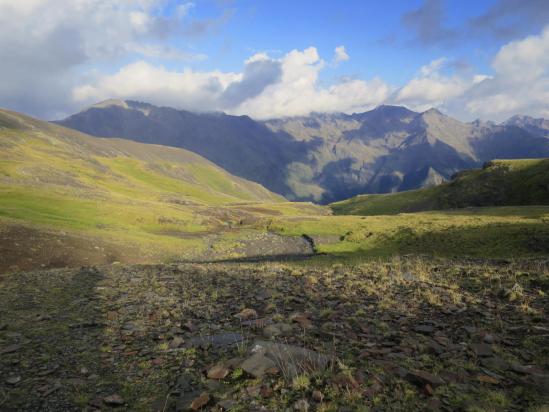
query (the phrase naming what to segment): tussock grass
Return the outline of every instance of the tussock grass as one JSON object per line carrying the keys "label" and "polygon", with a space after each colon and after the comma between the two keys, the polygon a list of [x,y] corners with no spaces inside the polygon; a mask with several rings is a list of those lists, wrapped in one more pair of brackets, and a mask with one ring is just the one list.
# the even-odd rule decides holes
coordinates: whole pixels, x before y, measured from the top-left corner
{"label": "tussock grass", "polygon": [[[267,229],[290,236],[305,234],[319,239],[316,246],[319,252],[337,255],[345,258],[387,256],[402,254],[424,254],[444,256],[459,256],[482,257],[541,256],[549,254],[549,207],[543,206],[476,208],[449,211],[436,211],[386,216],[328,216],[299,220],[280,217],[263,222]],[[323,240],[326,236],[340,240],[335,242]]]}

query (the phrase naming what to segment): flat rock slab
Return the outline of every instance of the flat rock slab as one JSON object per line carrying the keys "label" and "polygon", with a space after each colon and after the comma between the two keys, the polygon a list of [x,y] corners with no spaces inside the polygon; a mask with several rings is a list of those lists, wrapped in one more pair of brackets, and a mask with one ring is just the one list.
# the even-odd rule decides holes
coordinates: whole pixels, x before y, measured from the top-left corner
{"label": "flat rock slab", "polygon": [[408,381],[412,383],[420,386],[429,384],[434,387],[439,386],[445,384],[445,381],[439,377],[428,372],[419,370],[411,370],[406,373],[405,377]]}
{"label": "flat rock slab", "polygon": [[243,335],[236,333],[224,333],[220,334],[206,336],[203,336],[192,338],[185,344],[185,347],[200,347],[204,348],[211,347],[217,348],[235,345],[244,341],[246,339]]}
{"label": "flat rock slab", "polygon": [[18,351],[23,346],[19,345],[15,344],[16,345],[12,345],[2,348],[0,348],[0,355],[12,353]]}
{"label": "flat rock slab", "polygon": [[486,344],[482,343],[477,343],[475,344],[471,344],[470,346],[474,353],[479,357],[489,357],[493,356],[493,353],[491,345]]}
{"label": "flat rock slab", "polygon": [[265,374],[267,370],[276,366],[275,362],[271,359],[267,357],[260,353],[255,353],[244,361],[240,366],[245,372],[257,378],[261,378]]}
{"label": "flat rock slab", "polygon": [[434,333],[434,327],[431,325],[419,325],[418,327],[417,325],[414,329],[415,332],[428,335]]}
{"label": "flat rock slab", "polygon": [[263,329],[263,333],[264,337],[269,338],[271,338],[279,336],[288,336],[292,334],[293,329],[291,325],[283,323],[277,323],[275,324],[269,325]]}
{"label": "flat rock slab", "polygon": [[252,344],[250,351],[252,355],[242,363],[243,370],[245,366],[252,375],[258,377],[265,373],[266,370],[274,366],[280,369],[285,376],[292,378],[298,375],[326,369],[331,360],[331,358],[323,354],[297,346],[258,340]]}
{"label": "flat rock slab", "polygon": [[504,371],[509,369],[510,367],[509,363],[503,359],[502,359],[498,357],[485,357],[480,360],[481,365],[487,368],[500,371]]}

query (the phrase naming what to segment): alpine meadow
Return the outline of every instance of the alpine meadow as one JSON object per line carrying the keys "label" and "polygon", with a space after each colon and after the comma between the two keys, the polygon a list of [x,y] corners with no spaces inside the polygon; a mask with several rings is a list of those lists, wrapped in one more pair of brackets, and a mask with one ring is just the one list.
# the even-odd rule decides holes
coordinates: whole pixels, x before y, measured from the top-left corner
{"label": "alpine meadow", "polygon": [[538,0],[426,0],[377,2],[210,0],[0,0],[0,249],[0,411],[119,411],[158,412],[209,411],[305,412],[378,411],[549,412],[549,6]]}

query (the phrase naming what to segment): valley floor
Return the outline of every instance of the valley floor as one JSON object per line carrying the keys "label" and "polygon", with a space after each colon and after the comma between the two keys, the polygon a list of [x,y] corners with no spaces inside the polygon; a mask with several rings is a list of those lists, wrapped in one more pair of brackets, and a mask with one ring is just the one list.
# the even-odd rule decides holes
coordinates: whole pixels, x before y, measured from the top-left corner
{"label": "valley floor", "polygon": [[549,318],[549,263],[548,259],[476,260],[404,257],[350,264],[312,260],[289,262],[90,266],[79,269],[53,269],[0,275],[0,409],[4,411],[40,411],[123,410],[146,411],[205,410],[261,411],[298,410],[338,411],[371,410],[460,410],[477,411],[514,410],[547,411],[549,406]]}
{"label": "valley floor", "polygon": [[211,218],[217,214],[218,223],[209,226],[195,216],[190,221],[199,226],[193,231],[171,224],[167,218],[151,206],[151,220],[157,222],[153,229],[147,226],[113,227],[101,219],[91,229],[78,227],[88,223],[85,216],[64,215],[64,209],[38,213],[36,220],[24,214],[31,209],[20,209],[18,217],[3,217],[0,207],[0,272],[15,272],[40,268],[74,267],[115,263],[132,264],[191,261],[224,261],[228,259],[247,258],[302,256],[318,252],[326,255],[325,260],[330,261],[336,258],[343,262],[360,262],[366,259],[412,254],[451,257],[506,258],[544,257],[549,255],[549,206],[492,207],[423,212],[383,216],[329,216],[327,210],[308,204],[293,203],[265,204],[232,204],[223,208],[210,208],[203,213]]}

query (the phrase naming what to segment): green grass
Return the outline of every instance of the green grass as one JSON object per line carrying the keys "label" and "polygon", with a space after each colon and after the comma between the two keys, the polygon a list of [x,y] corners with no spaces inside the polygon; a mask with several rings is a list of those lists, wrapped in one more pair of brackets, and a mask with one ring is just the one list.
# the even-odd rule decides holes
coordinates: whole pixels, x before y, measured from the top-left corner
{"label": "green grass", "polygon": [[[549,254],[549,207],[532,207],[508,207],[467,209],[456,211],[436,211],[386,216],[337,216],[315,217],[309,219],[277,218],[264,223],[267,229],[290,236],[306,234],[320,239],[317,246],[319,251],[347,258],[354,257],[378,257],[402,254],[426,254],[440,256],[498,257],[527,256],[541,256]],[[323,235],[332,237],[330,242],[322,240]],[[334,242],[333,237],[340,240]]]}
{"label": "green grass", "polygon": [[498,160],[490,162],[482,169],[465,171],[458,174],[455,179],[436,187],[389,194],[371,195],[362,195],[344,201],[333,203],[331,207],[335,214],[375,215],[432,210],[441,210],[470,207],[491,206],[549,205],[549,159],[529,159],[527,160]]}
{"label": "green grass", "polygon": [[[481,170],[464,173],[453,182],[436,188],[386,195],[365,196],[331,205],[337,213],[368,214],[375,216],[330,216],[330,209],[308,203],[287,202],[258,185],[233,176],[200,157],[187,151],[114,139],[99,139],[10,113],[0,112],[5,124],[17,124],[17,128],[0,128],[0,143],[4,145],[0,155],[0,226],[16,224],[40,230],[62,230],[74,234],[132,246],[160,259],[199,255],[207,245],[203,235],[216,234],[218,243],[210,246],[224,256],[234,256],[233,249],[252,229],[290,236],[315,236],[318,251],[343,259],[366,258],[404,254],[486,257],[537,256],[549,253],[549,207],[518,207],[482,208],[397,214],[401,211],[445,201],[445,193],[460,193],[461,202],[474,195],[493,192],[494,185],[509,181],[512,188],[520,183],[525,187],[521,193],[532,193],[532,199],[544,200],[546,186],[540,185],[547,171],[548,161],[498,161]],[[478,188],[481,181],[485,192]],[[522,199],[518,193],[513,199]]]}
{"label": "green grass", "polygon": [[[188,151],[115,139],[99,139],[10,112],[0,111],[0,146],[0,225],[17,224],[34,228],[59,230],[125,244],[129,243],[143,249],[160,251],[162,256],[169,254],[176,256],[193,249],[199,252],[204,246],[202,238],[187,235],[215,231],[248,215],[299,214],[300,205],[286,205],[283,198],[252,182],[233,176],[205,159]],[[307,212],[312,213],[315,209],[309,206]]]}
{"label": "green grass", "polygon": [[[153,170],[149,168],[140,161],[128,158],[117,157],[112,159],[102,159],[102,163],[107,166],[116,173],[125,177],[135,186],[139,186],[144,193],[156,193],[161,194],[170,193],[188,197],[207,204],[222,204],[245,200],[256,200],[253,195],[237,188],[237,184],[221,172],[213,168],[202,165],[191,164],[183,166],[168,163],[156,165],[157,169]],[[160,173],[164,169],[172,173],[188,174],[192,176],[189,180],[179,179]]]}

